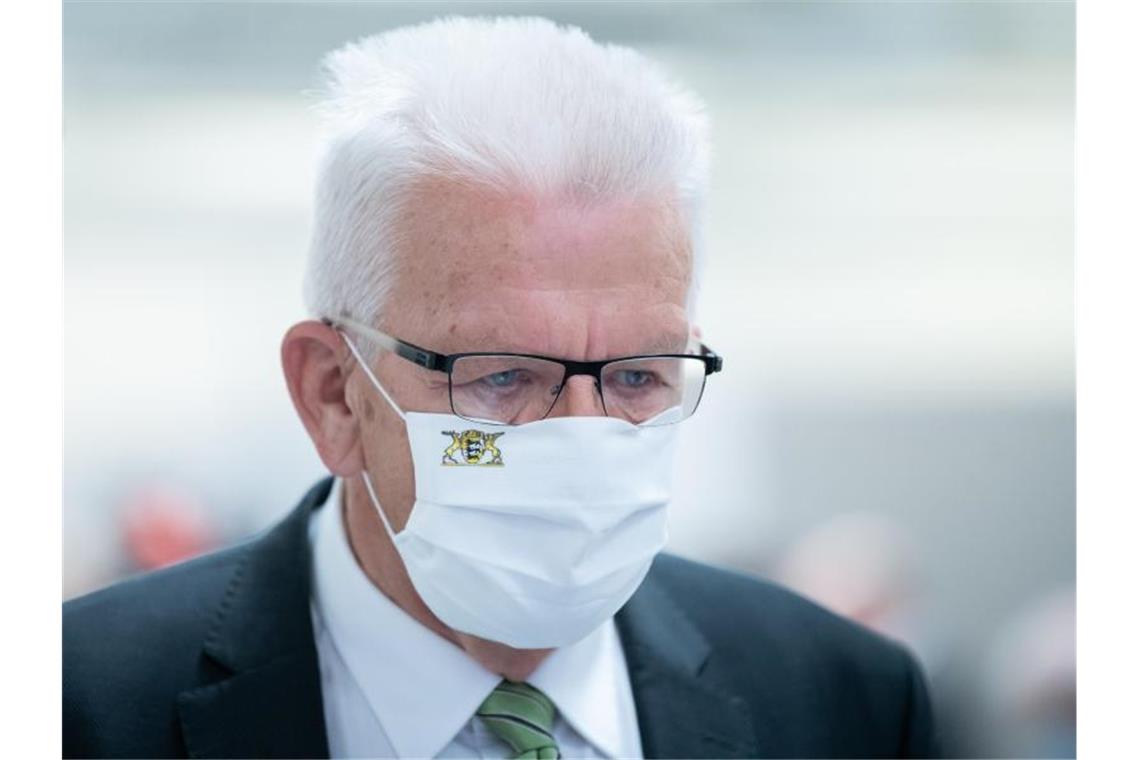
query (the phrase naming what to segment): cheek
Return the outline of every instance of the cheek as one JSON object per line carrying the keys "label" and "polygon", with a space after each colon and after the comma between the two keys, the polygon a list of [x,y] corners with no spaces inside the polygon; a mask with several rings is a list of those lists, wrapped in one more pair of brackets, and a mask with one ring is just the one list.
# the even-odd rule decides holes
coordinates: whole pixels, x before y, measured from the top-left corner
{"label": "cheek", "polygon": [[402,422],[370,383],[366,380],[362,383],[357,383],[352,390],[350,407],[355,418],[357,428],[366,446],[375,447],[381,439],[389,438],[398,428],[402,428]]}
{"label": "cheek", "polygon": [[[391,445],[396,439],[405,435],[405,428],[402,420],[383,398],[371,398],[365,400],[365,405],[362,410],[365,418],[365,438],[374,445]],[[368,413],[371,406],[371,414]]]}

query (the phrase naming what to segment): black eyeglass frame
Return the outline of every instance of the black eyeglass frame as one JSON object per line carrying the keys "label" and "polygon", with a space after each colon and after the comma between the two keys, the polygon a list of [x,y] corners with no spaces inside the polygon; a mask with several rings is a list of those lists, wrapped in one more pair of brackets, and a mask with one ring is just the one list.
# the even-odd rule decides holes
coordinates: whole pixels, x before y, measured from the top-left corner
{"label": "black eyeglass frame", "polygon": [[[678,354],[674,353],[643,355],[634,355],[594,361],[577,361],[535,354],[496,351],[464,352],[452,354],[441,354],[389,335],[369,326],[348,318],[334,319],[324,318],[320,321],[334,328],[345,327],[361,332],[382,347],[412,363],[429,370],[447,373],[449,402],[454,413],[463,417],[454,407],[451,371],[456,362],[466,357],[509,356],[542,360],[562,365],[565,373],[557,394],[550,404],[552,409],[568,378],[578,375],[586,375],[595,379],[605,409],[605,395],[600,391],[602,371],[607,365],[626,361],[674,358],[687,359],[700,359],[704,364],[706,377],[723,369],[723,358],[702,342],[698,342],[699,354]],[[694,407],[694,412],[703,397],[704,382]]]}

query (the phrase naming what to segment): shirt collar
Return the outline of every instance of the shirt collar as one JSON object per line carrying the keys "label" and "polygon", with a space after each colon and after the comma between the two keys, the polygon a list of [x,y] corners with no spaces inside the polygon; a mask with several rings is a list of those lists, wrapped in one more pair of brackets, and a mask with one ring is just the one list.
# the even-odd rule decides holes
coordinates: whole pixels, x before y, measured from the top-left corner
{"label": "shirt collar", "polygon": [[[372,583],[354,558],[344,527],[341,478],[337,478],[324,508],[315,512],[312,536],[313,543],[314,602],[335,645],[397,753],[400,757],[433,757],[448,745],[502,678],[484,668],[460,648],[427,628],[402,610]],[[527,681],[550,697],[565,720],[594,746],[611,757],[629,757],[638,754],[635,738],[622,731],[622,687],[626,664],[612,618],[580,642],[555,650]]]}
{"label": "shirt collar", "polygon": [[557,650],[544,660],[527,681],[544,692],[554,703],[565,720],[581,735],[609,758],[639,757],[641,752],[638,737],[630,732],[630,726],[636,727],[636,717],[629,713],[633,703],[626,693],[629,688],[625,661],[615,624],[611,618],[581,641]]}

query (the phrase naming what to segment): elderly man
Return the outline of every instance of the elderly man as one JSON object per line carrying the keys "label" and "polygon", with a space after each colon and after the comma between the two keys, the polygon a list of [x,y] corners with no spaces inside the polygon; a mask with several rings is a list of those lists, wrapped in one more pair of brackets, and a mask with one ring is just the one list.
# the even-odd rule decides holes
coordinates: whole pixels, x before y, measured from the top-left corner
{"label": "elderly man", "polygon": [[929,702],[920,670],[904,649],[772,585],[662,554],[674,437],[722,363],[691,323],[707,167],[706,122],[698,101],[637,54],[540,19],[446,19],[365,39],[331,54],[307,296],[314,318],[291,327],[282,345],[283,370],[298,416],[333,478],[318,483],[280,523],[241,545],[111,587],[64,605],[64,750],[68,756],[690,757],[919,756],[934,752]]}

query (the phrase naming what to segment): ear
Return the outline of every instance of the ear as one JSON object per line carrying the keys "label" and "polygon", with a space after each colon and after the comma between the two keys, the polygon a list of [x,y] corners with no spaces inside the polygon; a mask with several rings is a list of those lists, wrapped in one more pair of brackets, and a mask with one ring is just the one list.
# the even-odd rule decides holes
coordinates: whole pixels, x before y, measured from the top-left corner
{"label": "ear", "polygon": [[311,320],[296,324],[288,330],[282,342],[281,355],[285,378],[293,404],[322,461],[332,473],[344,477],[355,475],[363,468],[362,446],[358,422],[346,400],[348,353],[341,338],[333,328],[321,322]]}

